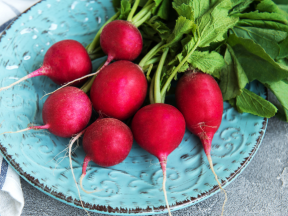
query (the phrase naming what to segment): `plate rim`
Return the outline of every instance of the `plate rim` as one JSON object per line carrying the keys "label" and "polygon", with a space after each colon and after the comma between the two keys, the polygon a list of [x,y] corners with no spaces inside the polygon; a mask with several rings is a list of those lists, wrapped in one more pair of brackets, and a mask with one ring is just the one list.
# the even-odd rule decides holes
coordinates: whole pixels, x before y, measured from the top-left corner
{"label": "plate rim", "polygon": [[[7,149],[0,143],[0,152],[3,156],[3,157],[13,169],[18,174],[27,182],[37,189],[55,199],[71,206],[83,209],[80,200],[74,199],[70,196],[66,197],[63,193],[57,192],[40,183],[38,179],[35,178],[29,174],[25,173],[18,163],[7,153]],[[153,212],[149,205],[146,209],[138,208],[130,209],[122,208],[114,208],[110,206],[94,205],[87,203],[83,202],[84,208],[90,211],[102,214],[117,215],[121,214],[128,215],[148,215],[160,214],[168,212],[166,206],[161,206],[153,208]],[[268,123],[268,118],[263,118],[261,130],[257,139],[257,142],[252,150],[249,154],[236,170],[224,181],[222,180],[221,184],[223,188],[230,184],[239,175],[243,172],[258,150],[264,138]],[[214,185],[212,189],[195,197],[190,197],[189,199],[182,201],[170,206],[171,211],[176,211],[193,205],[206,199],[220,191],[220,187],[218,185]],[[18,20],[22,16],[29,11],[35,6],[46,1],[47,0],[41,0],[32,5],[20,14],[14,18],[11,22],[3,31],[0,35],[0,43],[6,34],[6,31],[10,29],[17,19]],[[268,91],[265,86],[266,94],[266,100],[268,97]]]}

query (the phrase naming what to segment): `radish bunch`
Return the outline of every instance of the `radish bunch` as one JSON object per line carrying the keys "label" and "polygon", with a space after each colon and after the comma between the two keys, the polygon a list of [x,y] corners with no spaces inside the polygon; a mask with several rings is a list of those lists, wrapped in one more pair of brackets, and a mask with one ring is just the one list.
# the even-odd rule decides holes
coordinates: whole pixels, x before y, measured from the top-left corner
{"label": "radish bunch", "polygon": [[[92,42],[85,48],[77,42],[72,40],[63,40],[53,45],[47,52],[44,58],[43,66],[10,86],[1,88],[0,91],[10,87],[26,79],[34,76],[45,75],[49,77],[56,83],[62,86],[51,94],[45,102],[42,112],[44,125],[31,127],[17,132],[35,129],[47,129],[53,134],[63,137],[72,137],[69,147],[69,156],[71,171],[83,206],[73,169],[71,154],[73,143],[83,135],[83,148],[86,155],[83,162],[82,174],[79,180],[81,189],[87,193],[93,193],[98,191],[88,191],[84,189],[86,171],[89,161],[104,167],[113,166],[122,162],[128,155],[131,149],[134,138],[141,147],[151,154],[158,158],[163,172],[163,191],[169,215],[171,215],[166,189],[166,175],[169,164],[168,156],[178,147],[183,138],[186,127],[200,138],[211,169],[220,188],[224,191],[214,170],[211,155],[211,143],[214,135],[221,123],[223,110],[223,100],[221,91],[218,84],[212,76],[205,73],[193,71],[197,67],[205,69],[200,60],[196,61],[204,48],[208,50],[210,43],[219,41],[211,41],[205,42],[206,38],[213,40],[213,36],[202,39],[204,29],[197,27],[191,16],[185,17],[179,14],[175,22],[163,17],[162,11],[166,8],[168,1],[159,1],[149,0],[145,1],[135,0],[127,15],[121,10],[108,20],[96,35]],[[170,88],[172,80],[177,78],[177,73],[187,71],[178,82],[175,93],[177,103],[177,108],[171,105],[165,104],[166,93],[174,93]],[[90,73],[92,69],[91,60],[106,54],[108,58],[96,72]],[[92,107],[100,116],[96,121],[87,127],[91,117]],[[178,14],[182,12],[176,4],[186,4],[185,1],[174,1],[173,7]],[[78,86],[83,82],[81,81],[93,75],[80,89],[66,85],[72,84]],[[131,129],[122,121],[132,118]],[[151,103],[141,108],[147,96]],[[148,30],[154,31],[153,35],[147,40]],[[223,36],[223,32],[218,29],[217,34]],[[143,48],[150,50],[143,54]],[[212,54],[218,58],[220,54]],[[183,7],[188,10],[190,6]]]}

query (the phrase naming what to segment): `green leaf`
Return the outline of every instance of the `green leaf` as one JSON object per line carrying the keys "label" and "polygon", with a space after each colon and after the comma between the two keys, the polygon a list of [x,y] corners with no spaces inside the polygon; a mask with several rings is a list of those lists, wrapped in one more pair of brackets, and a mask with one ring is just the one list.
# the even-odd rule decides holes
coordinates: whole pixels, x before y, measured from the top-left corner
{"label": "green leaf", "polygon": [[[288,14],[288,4],[286,5],[278,5],[279,8]],[[286,1],[287,0],[285,0],[285,1]]]}
{"label": "green leaf", "polygon": [[267,12],[274,13],[283,14],[283,11],[271,0],[261,0],[261,2],[257,5],[256,10],[259,10],[261,12]]}
{"label": "green leaf", "polygon": [[155,16],[153,17],[144,24],[146,24],[150,26],[153,30],[151,31],[156,32],[157,32],[160,37],[164,40],[166,40],[171,34],[170,28],[164,23],[159,20],[157,16]]}
{"label": "green leaf", "polygon": [[[288,57],[286,58],[284,58],[277,60],[277,63],[286,67],[288,67]],[[287,77],[287,79],[288,79],[288,78]]]}
{"label": "green leaf", "polygon": [[157,15],[156,14],[159,8],[159,6],[162,2],[164,0],[154,0],[155,5],[151,10],[153,15]]}
{"label": "green leaf", "polygon": [[288,6],[288,4],[287,0],[273,0],[274,3],[279,4],[287,4]]}
{"label": "green leaf", "polygon": [[277,109],[278,107],[278,112],[276,114],[276,118],[277,116],[280,120],[288,122],[288,109],[286,109],[282,106],[281,105],[277,106],[276,104]]}
{"label": "green leaf", "polygon": [[239,13],[232,15],[235,16],[236,16],[242,19],[262,20],[274,21],[279,22],[285,24],[287,24],[288,22],[286,18],[283,14],[275,13],[264,12],[260,13],[257,11],[252,11],[254,12],[244,13]]}
{"label": "green leaf", "polygon": [[286,80],[280,80],[282,81],[275,82],[271,82],[266,84],[266,88],[267,86],[273,93],[277,98],[281,104],[282,104],[284,108],[288,110],[288,81]]}
{"label": "green leaf", "polygon": [[189,69],[189,65],[187,61],[179,70],[179,72],[184,72],[188,70]]}
{"label": "green leaf", "polygon": [[276,97],[277,98],[279,103],[274,104],[276,105],[278,109],[277,116],[278,117],[283,120],[288,122],[288,93],[287,95],[288,89],[288,81],[287,80],[283,80],[276,82],[272,82],[266,85]]}
{"label": "green leaf", "polygon": [[188,19],[193,20],[194,20],[194,14],[193,10],[192,1],[186,0],[187,1],[183,0],[174,0],[173,4],[172,2],[173,7],[176,11],[179,16],[182,16]]}
{"label": "green leaf", "polygon": [[272,117],[276,114],[277,110],[277,108],[271,103],[263,98],[252,92],[246,89],[244,89],[241,95],[236,97],[236,102],[237,110],[240,112],[245,112],[253,114],[259,116],[268,118]]}
{"label": "green leaf", "polygon": [[145,38],[147,40],[151,40],[151,38],[155,38],[155,36],[157,33],[157,31],[151,27],[151,26],[146,23],[145,23],[141,25],[139,29],[143,38]]}
{"label": "green leaf", "polygon": [[282,58],[287,58],[288,56],[288,36],[286,39],[282,41],[279,45],[280,49],[280,53],[278,57],[279,59]]}
{"label": "green leaf", "polygon": [[117,9],[120,8],[121,4],[121,0],[113,0],[112,3],[115,10],[115,11],[119,10]]}
{"label": "green leaf", "polygon": [[180,16],[176,21],[176,24],[174,29],[170,37],[168,38],[166,46],[167,47],[171,46],[172,44],[177,42],[181,40],[184,34],[186,34],[190,33],[195,25],[193,21],[190,20],[185,18],[185,17]]}
{"label": "green leaf", "polygon": [[155,4],[156,8],[157,7],[161,4],[163,0],[154,0]]}
{"label": "green leaf", "polygon": [[122,0],[121,3],[121,7],[120,12],[119,19],[123,20],[127,20],[127,18],[131,10],[131,2],[130,4],[129,0]]}
{"label": "green leaf", "polygon": [[227,46],[227,47],[224,58],[226,65],[221,71],[220,83],[219,85],[222,92],[223,98],[223,100],[229,100],[236,97],[236,96],[241,94],[246,85],[249,81],[242,67],[236,57],[232,48],[228,45]]}
{"label": "green leaf", "polygon": [[270,63],[264,59],[258,56],[253,54],[246,49],[241,45],[237,45],[233,47],[233,49],[238,60],[245,72],[250,82],[254,80],[258,80],[264,84],[270,82],[275,82],[279,81],[288,77],[288,71],[282,69],[278,67],[280,66],[275,67],[275,65]]}
{"label": "green leaf", "polygon": [[242,26],[236,26],[233,28],[233,32],[239,37],[247,39],[250,39],[255,43],[261,46],[265,51],[272,59],[274,59],[278,56],[280,52],[280,48],[278,44],[279,42],[284,40],[287,36],[287,33],[284,32],[271,29],[265,29],[254,27]]}
{"label": "green leaf", "polygon": [[237,24],[237,26],[251,26],[260,28],[273,29],[288,32],[288,25],[287,25],[280,23],[272,21],[263,20],[259,20],[243,19],[244,20],[240,20]]}
{"label": "green leaf", "polygon": [[224,58],[218,53],[214,51],[213,51],[209,53],[209,51],[202,52],[198,51],[195,51],[188,59],[187,61],[190,63],[193,68],[198,69],[205,73],[211,74],[212,75],[216,75],[217,78],[219,78],[218,74],[215,72],[225,66]]}
{"label": "green leaf", "polygon": [[[228,44],[233,47],[238,44],[243,46],[246,50],[255,55],[259,57],[273,65],[276,69],[283,69],[288,71],[288,67],[283,65],[279,64],[272,59],[265,51],[260,45],[256,44],[253,40],[249,39],[243,39],[245,38],[237,37],[235,34],[231,34],[228,39]],[[247,72],[246,73],[247,75]]]}
{"label": "green leaf", "polygon": [[194,0],[192,1],[191,1],[193,5],[194,13],[194,19],[196,20],[202,16],[206,13],[214,6],[219,3],[219,0]]}
{"label": "green leaf", "polygon": [[229,13],[231,14],[238,13],[244,11],[247,7],[248,9],[249,5],[255,0],[231,0],[233,8],[231,12]]}
{"label": "green leaf", "polygon": [[227,34],[228,29],[232,27],[237,23],[238,19],[237,17],[229,16],[228,13],[229,11],[232,7],[230,0],[219,0],[215,5],[200,18],[197,22],[199,27],[200,41],[199,47],[206,47],[210,45],[210,43],[215,42],[223,41],[225,39],[225,35]]}
{"label": "green leaf", "polygon": [[170,0],[163,0],[162,3],[159,8],[156,15],[165,20],[168,20],[171,9],[171,4]]}

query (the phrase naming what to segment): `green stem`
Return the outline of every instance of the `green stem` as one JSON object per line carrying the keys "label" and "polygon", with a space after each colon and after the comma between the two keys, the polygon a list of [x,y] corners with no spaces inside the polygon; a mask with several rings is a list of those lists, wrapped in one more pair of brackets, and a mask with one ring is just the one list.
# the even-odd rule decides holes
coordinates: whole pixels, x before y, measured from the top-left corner
{"label": "green stem", "polygon": [[149,83],[151,81],[150,74],[152,70],[153,66],[153,64],[150,64],[148,70],[147,75],[146,73],[146,77]]}
{"label": "green stem", "polygon": [[165,48],[162,55],[156,71],[155,76],[154,94],[154,99],[155,103],[160,103],[162,102],[161,89],[161,74],[163,67],[164,64],[169,50],[169,48]]}
{"label": "green stem", "polygon": [[200,42],[200,40],[198,40],[196,44],[195,44],[193,48],[188,54],[180,63],[173,71],[172,73],[167,80],[162,89],[161,92],[162,98],[165,95],[169,85],[179,70],[187,60],[197,48]]}
{"label": "green stem", "polygon": [[155,3],[153,3],[144,7],[133,17],[132,22],[134,24],[143,18],[155,5]]}
{"label": "green stem", "polygon": [[155,46],[145,55],[141,61],[140,61],[139,65],[142,69],[146,64],[146,62],[152,58],[159,50],[159,46],[160,48],[164,43],[164,41],[162,41]]}
{"label": "green stem", "polygon": [[[150,66],[151,65],[145,65],[143,68],[144,73],[147,72]],[[154,65],[153,63],[153,67],[152,70],[154,69],[158,69],[157,68],[158,65]]]}
{"label": "green stem", "polygon": [[103,51],[98,53],[92,54],[89,55],[89,56],[91,60],[92,61],[99,58],[106,56],[106,55]]}
{"label": "green stem", "polygon": [[119,17],[120,13],[121,12],[118,12],[114,15],[108,20],[104,24],[99,30],[93,40],[91,44],[90,44],[86,47],[88,54],[93,53],[94,49],[100,44],[100,34],[101,34],[104,27],[109,23],[113,21]]}
{"label": "green stem", "polygon": [[143,18],[133,24],[138,28],[140,26],[145,22],[150,19],[152,13],[150,10]]}
{"label": "green stem", "polygon": [[100,46],[96,48],[93,52],[92,54],[91,52],[92,55],[97,53],[98,52],[102,50],[102,48]]}
{"label": "green stem", "polygon": [[149,91],[149,96],[150,104],[154,104],[155,103],[154,100],[154,87],[155,77],[155,73],[151,81]]}
{"label": "green stem", "polygon": [[135,12],[136,12],[137,9],[140,2],[140,0],[135,0],[135,2],[127,18],[127,21],[131,22]]}
{"label": "green stem", "polygon": [[150,65],[156,63],[160,61],[161,57],[157,57],[153,58],[147,61],[145,65],[146,67],[146,65]]}
{"label": "green stem", "polygon": [[142,7],[145,7],[152,3],[154,1],[152,0],[148,0],[144,6]]}

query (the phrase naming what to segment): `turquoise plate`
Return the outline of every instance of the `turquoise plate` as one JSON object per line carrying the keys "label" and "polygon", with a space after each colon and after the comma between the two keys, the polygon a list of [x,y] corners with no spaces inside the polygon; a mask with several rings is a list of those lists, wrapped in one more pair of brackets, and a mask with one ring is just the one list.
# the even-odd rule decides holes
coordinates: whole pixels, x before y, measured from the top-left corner
{"label": "turquoise plate", "polygon": [[[99,1],[87,0],[45,0],[35,5],[15,20],[6,30],[0,39],[0,86],[6,86],[41,66],[44,55],[49,47],[56,42],[65,39],[74,39],[79,41],[85,46],[91,41],[99,28],[114,12],[111,2],[106,0]],[[85,207],[91,211],[108,214],[155,214],[167,212],[162,191],[162,174],[157,158],[142,150],[135,142],[133,148],[126,160],[120,164],[109,168],[100,167],[91,162],[86,176],[83,183],[86,189],[104,189],[100,192],[88,195],[81,191],[81,195]],[[40,190],[54,198],[73,206],[80,207],[78,194],[69,167],[66,148],[69,140],[57,137],[46,131],[31,131],[23,133],[0,135],[0,151],[13,168],[27,181]],[[267,119],[247,114],[240,114],[231,107],[228,103],[224,103],[224,110],[222,123],[213,140],[212,157],[216,171],[224,186],[228,185],[245,168],[256,152],[263,138],[267,123]],[[218,187],[198,138],[187,131],[181,145],[168,157],[167,178],[167,190],[169,202],[173,211],[181,209],[206,199],[219,191]],[[14,131],[26,128],[31,123],[42,125],[41,110],[45,99],[40,100],[44,93],[53,91],[57,87],[48,77],[36,77],[5,91],[0,92],[0,133],[8,131]],[[79,179],[84,156],[83,148],[79,147],[73,153],[73,165],[76,178]],[[248,88],[262,97],[266,97],[266,89],[258,83],[252,83]]]}

